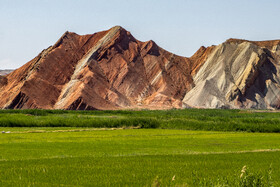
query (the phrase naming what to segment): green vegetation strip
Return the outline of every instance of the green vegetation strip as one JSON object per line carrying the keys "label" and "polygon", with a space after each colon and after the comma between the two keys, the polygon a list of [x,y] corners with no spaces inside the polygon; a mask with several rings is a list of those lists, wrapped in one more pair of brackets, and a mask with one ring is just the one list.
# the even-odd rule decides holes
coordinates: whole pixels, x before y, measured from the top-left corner
{"label": "green vegetation strip", "polygon": [[[160,129],[111,129],[101,130],[77,128],[72,132],[73,128],[41,128],[45,133],[29,133],[38,130],[38,128],[21,128],[5,128],[12,133],[0,134],[0,186],[154,186],[208,186],[221,185],[237,186],[243,184],[261,183],[265,185],[272,184],[277,187],[280,183],[280,134],[274,133],[219,132]],[[247,168],[241,178],[241,170],[246,164]]]}
{"label": "green vegetation strip", "polygon": [[273,111],[233,110],[188,109],[187,109],[183,110],[151,111],[142,110],[144,111],[74,111],[52,110],[0,110],[0,127],[79,127],[102,128],[125,128],[129,127],[144,128],[178,129],[193,130],[227,131],[267,132],[280,132],[280,113]]}

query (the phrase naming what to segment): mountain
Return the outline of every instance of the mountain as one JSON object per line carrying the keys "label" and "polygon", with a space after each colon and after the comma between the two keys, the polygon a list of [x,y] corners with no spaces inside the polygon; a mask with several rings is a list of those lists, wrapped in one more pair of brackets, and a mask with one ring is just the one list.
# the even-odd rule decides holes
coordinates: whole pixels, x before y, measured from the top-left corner
{"label": "mountain", "polygon": [[0,108],[33,108],[56,109],[102,109],[143,108],[159,109],[172,108],[181,108],[182,104],[182,100],[187,92],[193,87],[192,72],[201,62],[178,56],[161,49],[154,41],[141,42],[137,40],[127,31],[121,27],[117,26],[105,31],[96,33],[92,35],[87,35],[81,36],[71,32],[67,32],[52,46],[44,50],[35,58],[20,68],[16,70],[1,80],[0,103]]}
{"label": "mountain", "polygon": [[280,102],[280,60],[280,40],[257,42],[233,39],[229,39],[224,43],[214,47],[212,52],[205,61],[198,72],[193,77],[195,87],[185,95],[183,102],[185,106],[208,108],[247,108],[268,109],[279,108]]}
{"label": "mountain", "polygon": [[0,70],[0,76],[3,76],[8,74],[12,72],[14,70],[9,70],[11,69],[7,70],[6,69],[4,70]]}
{"label": "mountain", "polygon": [[68,31],[52,46],[44,50],[35,58],[20,68],[7,75],[0,77],[0,108],[22,109],[31,108],[81,110],[104,110],[127,109],[164,109],[194,107],[199,108],[279,108],[280,101],[278,98],[280,89],[279,82],[279,71],[280,41],[273,41],[255,42],[243,40],[231,39],[218,46],[202,47],[190,58],[178,56],[161,48],[153,41],[142,42],[134,38],[131,33],[119,26],[90,35],[79,35]]}

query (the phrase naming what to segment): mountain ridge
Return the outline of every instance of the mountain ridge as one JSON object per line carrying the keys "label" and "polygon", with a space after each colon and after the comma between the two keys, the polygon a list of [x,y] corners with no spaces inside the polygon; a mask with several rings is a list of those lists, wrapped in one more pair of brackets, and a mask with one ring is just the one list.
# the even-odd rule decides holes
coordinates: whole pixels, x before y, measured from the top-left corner
{"label": "mountain ridge", "polygon": [[108,30],[86,35],[80,35],[67,31],[62,35],[54,45],[44,50],[36,57],[18,69],[0,79],[0,108],[31,108],[54,109],[83,110],[146,109],[165,109],[190,107],[201,108],[278,108],[280,101],[278,97],[280,92],[279,88],[280,78],[279,72],[280,40],[262,41],[258,42],[238,39],[230,39],[219,45],[207,47],[202,46],[194,55],[188,58],[176,55],[161,48],[153,41],[142,42],[134,38],[130,33],[118,25]]}

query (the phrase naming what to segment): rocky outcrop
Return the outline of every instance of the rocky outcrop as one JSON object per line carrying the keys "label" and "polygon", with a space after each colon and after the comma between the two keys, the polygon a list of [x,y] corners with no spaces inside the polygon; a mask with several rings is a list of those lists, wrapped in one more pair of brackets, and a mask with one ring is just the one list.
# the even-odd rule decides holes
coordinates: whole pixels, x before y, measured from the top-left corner
{"label": "rocky outcrop", "polygon": [[243,40],[231,39],[218,46],[202,47],[190,58],[178,56],[162,49],[153,41],[142,42],[134,38],[131,33],[119,26],[90,35],[80,35],[70,32],[65,32],[55,44],[44,50],[35,58],[20,68],[5,76],[0,76],[0,108],[31,108],[54,109],[83,110],[147,109],[164,109],[189,107],[206,108],[279,108],[280,104],[279,95],[279,68],[280,44],[278,40],[273,41],[255,42]]}

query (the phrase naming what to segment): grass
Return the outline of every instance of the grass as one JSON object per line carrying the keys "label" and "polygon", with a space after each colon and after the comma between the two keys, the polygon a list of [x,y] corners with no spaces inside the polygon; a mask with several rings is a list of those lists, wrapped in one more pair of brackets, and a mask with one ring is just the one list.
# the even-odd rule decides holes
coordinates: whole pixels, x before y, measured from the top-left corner
{"label": "grass", "polygon": [[[0,134],[0,186],[153,186],[280,186],[280,180],[280,120],[280,113],[267,111],[233,110],[207,110],[187,109],[185,110],[150,111],[82,111],[42,110],[0,110],[0,131],[11,132]],[[246,165],[246,169],[242,168]]]}
{"label": "grass", "polygon": [[[266,176],[271,167],[272,171],[271,176],[275,186],[280,185],[280,149],[280,134],[274,133],[221,132],[162,129],[141,129],[97,130],[80,128],[41,128],[45,133],[29,133],[38,130],[38,128],[8,128],[4,130],[10,130],[11,134],[0,134],[0,186],[97,186],[148,186],[160,184],[162,186],[205,186],[221,184],[229,184],[235,186],[240,184],[241,169],[245,165],[250,169],[248,173],[247,182],[253,179],[260,179],[265,182],[268,180],[261,178]],[[66,131],[75,129],[81,131]],[[56,131],[63,130],[63,132]]]}
{"label": "grass", "polygon": [[183,110],[151,111],[73,111],[51,110],[0,110],[0,127],[77,127],[108,128],[129,127],[150,128],[173,129],[224,131],[236,131],[259,132],[280,132],[280,113],[276,112],[264,111],[236,110],[228,110],[187,109]]}

